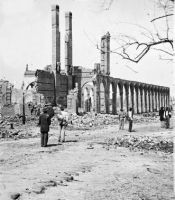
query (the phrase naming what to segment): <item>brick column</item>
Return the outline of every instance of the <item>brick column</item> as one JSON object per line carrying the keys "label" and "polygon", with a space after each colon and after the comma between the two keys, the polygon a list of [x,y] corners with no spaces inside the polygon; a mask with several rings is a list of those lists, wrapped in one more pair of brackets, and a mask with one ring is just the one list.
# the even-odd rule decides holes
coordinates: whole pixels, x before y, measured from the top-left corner
{"label": "brick column", "polygon": [[140,89],[140,97],[141,109],[141,113],[143,113],[143,91],[144,90]]}
{"label": "brick column", "polygon": [[136,90],[136,99],[137,109],[137,113],[139,113],[139,108],[138,101],[139,103],[138,92],[138,87]]}
{"label": "brick column", "polygon": [[160,95],[161,93],[161,106],[164,106],[163,99],[163,93],[161,91]]}
{"label": "brick column", "polygon": [[150,94],[150,90],[148,90],[148,107],[149,105],[148,111],[151,112],[151,99],[150,96],[151,98]]}
{"label": "brick column", "polygon": [[154,113],[154,98],[155,100],[154,90],[152,90],[152,110]]}
{"label": "brick column", "polygon": [[94,85],[95,91],[95,111],[96,113],[100,113],[100,102],[101,104],[100,99],[100,84],[96,82],[95,87]]}
{"label": "brick column", "polygon": [[160,105],[160,94],[158,90],[157,95],[158,106],[158,110],[159,110],[161,106]]}
{"label": "brick column", "polygon": [[170,90],[168,88],[168,94],[167,95],[168,97],[167,98],[168,104],[166,105],[170,106]]}
{"label": "brick column", "polygon": [[157,104],[158,106],[157,99],[157,91],[155,91],[155,110],[158,111],[158,110],[157,106],[158,108]]}
{"label": "brick column", "polygon": [[129,110],[129,92],[127,87],[126,92],[126,101],[127,113]]}
{"label": "brick column", "polygon": [[147,92],[146,88],[144,92],[145,96],[144,94],[145,100],[145,112],[147,112]]}
{"label": "brick column", "polygon": [[116,86],[114,86],[112,96],[112,114],[114,114],[115,116],[116,112],[116,94],[117,96]]}
{"label": "brick column", "polygon": [[121,105],[120,109],[123,109],[123,91],[124,90],[120,89],[120,100],[121,102],[120,107]]}
{"label": "brick column", "polygon": [[105,92],[105,103],[106,109],[106,113],[109,114],[109,95],[110,89],[108,88],[104,88]]}
{"label": "brick column", "polygon": [[166,107],[166,95],[165,91],[163,95],[164,99],[164,107]]}
{"label": "brick column", "polygon": [[132,86],[131,91],[131,103],[133,112],[134,114],[134,88]]}

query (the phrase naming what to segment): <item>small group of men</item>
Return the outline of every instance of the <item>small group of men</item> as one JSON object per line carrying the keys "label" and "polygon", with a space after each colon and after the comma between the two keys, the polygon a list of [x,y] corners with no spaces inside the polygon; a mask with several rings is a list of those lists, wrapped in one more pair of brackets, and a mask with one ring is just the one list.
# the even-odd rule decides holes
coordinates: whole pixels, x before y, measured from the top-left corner
{"label": "small group of men", "polygon": [[39,117],[39,121],[38,125],[40,126],[41,138],[41,147],[47,147],[48,141],[48,134],[50,127],[51,123],[51,119],[55,114],[55,120],[57,121],[59,128],[59,135],[58,142],[65,142],[65,130],[68,124],[69,117],[68,113],[64,111],[64,107],[56,107],[52,108],[52,106],[47,106],[43,108],[43,112]]}
{"label": "small group of men", "polygon": [[161,107],[159,111],[160,122],[161,124],[161,128],[168,128],[166,129],[170,128],[170,124],[171,112],[171,108],[170,107],[166,107],[165,109],[165,107]]}
{"label": "small group of men", "polygon": [[126,118],[129,122],[129,126],[128,131],[131,132],[132,132],[133,120],[133,113],[132,108],[129,108],[128,114],[125,113],[123,109],[120,109],[119,116],[119,130],[124,130],[124,126]]}

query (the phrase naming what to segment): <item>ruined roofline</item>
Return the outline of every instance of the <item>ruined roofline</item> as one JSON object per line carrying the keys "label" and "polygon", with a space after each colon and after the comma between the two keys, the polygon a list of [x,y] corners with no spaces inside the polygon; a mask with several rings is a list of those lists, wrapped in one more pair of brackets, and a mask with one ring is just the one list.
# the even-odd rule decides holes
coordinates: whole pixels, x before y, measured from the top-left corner
{"label": "ruined roofline", "polygon": [[113,79],[117,79],[124,82],[128,82],[130,84],[137,85],[141,85],[139,84],[144,85],[148,87],[160,87],[165,89],[169,89],[169,87],[160,85],[156,85],[148,83],[136,81],[127,80],[125,79],[115,78]]}
{"label": "ruined roofline", "polygon": [[27,70],[29,71],[25,71],[24,76],[34,76],[36,72],[36,70]]}

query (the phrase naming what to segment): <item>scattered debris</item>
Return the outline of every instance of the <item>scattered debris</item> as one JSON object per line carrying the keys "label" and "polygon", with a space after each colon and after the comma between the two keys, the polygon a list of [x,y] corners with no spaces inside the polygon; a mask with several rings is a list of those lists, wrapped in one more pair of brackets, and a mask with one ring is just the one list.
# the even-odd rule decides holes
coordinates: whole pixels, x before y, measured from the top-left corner
{"label": "scattered debris", "polygon": [[125,147],[130,149],[131,150],[136,150],[134,149],[141,150],[147,150],[162,151],[166,153],[173,153],[173,142],[172,140],[158,137],[140,136],[126,135],[125,135],[123,136],[119,136],[115,138],[110,138],[106,139],[106,143],[105,145],[109,147],[109,146],[114,145],[121,147]]}

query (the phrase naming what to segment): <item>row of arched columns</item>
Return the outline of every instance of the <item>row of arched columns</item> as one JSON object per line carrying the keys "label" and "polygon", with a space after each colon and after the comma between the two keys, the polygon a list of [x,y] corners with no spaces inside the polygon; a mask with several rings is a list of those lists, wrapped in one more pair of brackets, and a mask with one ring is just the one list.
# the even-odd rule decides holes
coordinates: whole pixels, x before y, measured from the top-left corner
{"label": "row of arched columns", "polygon": [[94,90],[93,89],[94,94],[93,95],[94,101],[93,110],[99,113],[109,113],[116,114],[121,109],[128,111],[130,107],[133,108],[134,113],[142,113],[158,111],[162,107],[169,107],[169,92],[170,92],[168,87],[159,86],[148,84],[137,82],[124,80],[116,78],[112,78],[108,76],[104,76],[100,75],[102,76],[97,76],[93,86]]}

